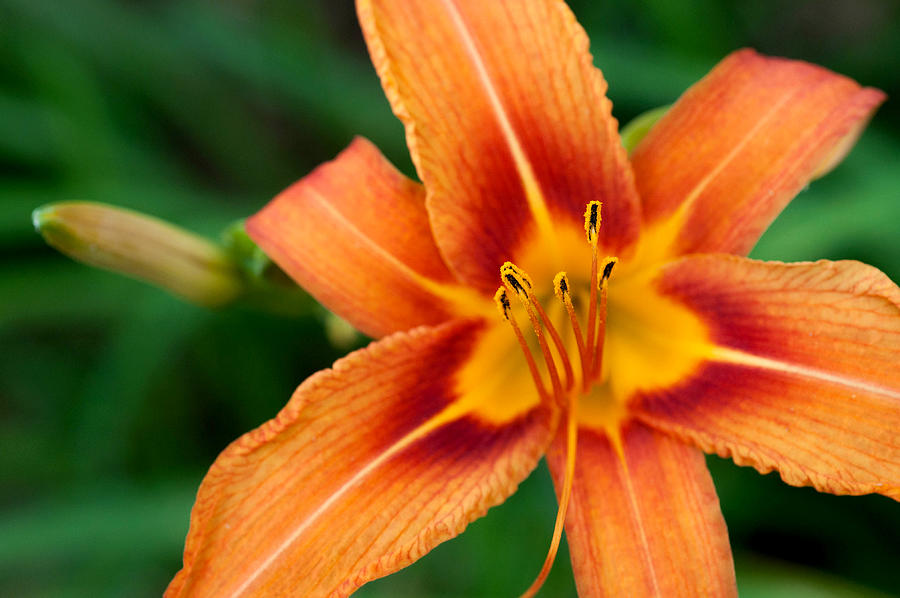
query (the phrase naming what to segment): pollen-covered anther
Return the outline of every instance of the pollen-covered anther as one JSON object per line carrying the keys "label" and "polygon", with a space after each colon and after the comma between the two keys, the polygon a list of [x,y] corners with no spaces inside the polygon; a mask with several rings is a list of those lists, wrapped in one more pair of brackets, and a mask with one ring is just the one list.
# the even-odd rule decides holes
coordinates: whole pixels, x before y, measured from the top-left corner
{"label": "pollen-covered anther", "polygon": [[509,320],[510,318],[511,304],[505,287],[500,286],[494,296],[494,300],[499,312],[504,319]]}
{"label": "pollen-covered anther", "polygon": [[601,273],[598,283],[602,289],[603,284],[607,283],[612,273],[614,267],[618,262],[618,257],[608,256],[603,261],[600,269]]}
{"label": "pollen-covered anther", "polygon": [[523,271],[512,263],[508,261],[501,266],[500,271],[502,282],[513,292],[517,295],[525,297],[530,296],[533,288],[532,282],[529,276]]}
{"label": "pollen-covered anther", "polygon": [[[554,278],[553,284],[555,295],[562,301],[566,301],[566,298],[569,297],[569,287],[568,278],[566,272],[559,272]],[[571,301],[570,297],[568,301]]]}
{"label": "pollen-covered anther", "polygon": [[597,201],[591,201],[587,204],[584,216],[584,227],[588,243],[592,245],[596,245],[598,240],[598,235],[601,219],[601,202]]}

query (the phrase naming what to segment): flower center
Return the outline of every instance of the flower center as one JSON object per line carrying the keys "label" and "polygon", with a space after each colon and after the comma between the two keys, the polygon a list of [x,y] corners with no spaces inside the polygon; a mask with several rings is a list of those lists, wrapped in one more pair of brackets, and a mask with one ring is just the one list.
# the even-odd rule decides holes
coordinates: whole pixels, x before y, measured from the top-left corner
{"label": "flower center", "polygon": [[[606,333],[608,282],[618,258],[609,257],[599,260],[597,244],[600,221],[600,202],[593,201],[587,204],[585,215],[585,233],[592,252],[588,293],[587,312],[582,330],[567,273],[559,272],[553,279],[554,294],[566,309],[579,358],[581,383],[579,389],[569,352],[559,332],[534,293],[534,285],[526,273],[511,262],[504,263],[500,269],[501,284],[494,298],[501,315],[510,325],[522,351],[535,386],[542,402],[553,402],[566,414],[566,468],[551,545],[541,571],[523,596],[528,597],[535,595],[547,577],[557,554],[574,477],[578,421],[578,395],[587,393],[602,376],[603,347]],[[534,336],[530,345],[517,321],[513,299],[523,307]],[[545,381],[535,356],[539,352],[548,380]],[[531,349],[535,340],[538,349]]]}
{"label": "flower center", "polygon": [[[501,284],[494,298],[501,315],[510,325],[522,351],[538,393],[542,400],[551,400],[560,407],[569,408],[574,395],[587,393],[601,378],[609,278],[618,259],[612,256],[599,260],[597,244],[600,215],[600,202],[592,201],[587,206],[585,213],[585,233],[592,252],[589,284],[587,294],[586,314],[583,314],[584,326],[580,323],[576,303],[580,303],[578,293],[573,299],[573,290],[566,272],[559,272],[553,279],[554,294],[564,307],[567,314],[575,347],[567,345],[535,293],[534,286],[528,274],[511,262],[504,263],[500,269]],[[513,301],[521,304],[534,336],[530,343],[518,324]],[[573,365],[574,360],[569,354],[572,349],[577,350],[581,387],[576,389],[576,377]]]}

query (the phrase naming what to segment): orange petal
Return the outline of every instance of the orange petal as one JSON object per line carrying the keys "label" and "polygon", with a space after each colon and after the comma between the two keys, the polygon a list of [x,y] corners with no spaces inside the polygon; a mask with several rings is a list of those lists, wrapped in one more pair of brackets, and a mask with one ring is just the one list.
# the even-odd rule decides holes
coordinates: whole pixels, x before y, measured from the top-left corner
{"label": "orange petal", "polygon": [[234,442],[218,458],[201,485],[192,515],[182,568],[169,587],[166,596],[346,596],[362,584],[406,566],[443,541],[460,533],[469,522],[505,499],[536,464],[552,433],[549,412],[540,407],[502,424],[493,424],[457,408],[456,376],[484,331],[481,324],[456,320],[437,327],[393,335],[343,359],[303,383],[279,416]]}
{"label": "orange petal", "polygon": [[856,262],[824,262],[789,265],[754,261],[730,256],[702,256],[683,259],[664,268],[659,285],[664,294],[687,305],[708,324],[715,347],[708,362],[690,379],[667,390],[649,393],[638,402],[634,413],[646,422],[691,441],[707,451],[734,458],[738,464],[751,465],[764,473],[776,468],[786,482],[838,494],[880,493],[900,499],[900,290],[876,269]]}
{"label": "orange petal", "polygon": [[602,75],[593,67],[586,36],[562,0],[510,3],[479,0],[357,0],[359,16],[373,61],[395,112],[404,123],[414,162],[428,192],[428,205],[437,241],[450,266],[461,278],[489,292],[496,289],[498,267],[506,260],[517,261],[519,248],[533,233],[548,238],[561,222],[581,229],[585,206],[591,199],[605,202],[600,240],[607,253],[622,254],[639,232],[639,206],[625,152],[620,143]]}
{"label": "orange petal", "polygon": [[[620,447],[615,446],[604,433],[583,427],[579,431],[576,473],[566,526],[566,531],[579,597],[652,596],[659,597],[736,596],[735,578],[725,523],[720,511],[718,499],[701,451],[658,433],[638,423],[631,423],[622,431]],[[564,458],[561,440],[558,436],[548,456],[548,462],[557,484],[561,483]]]}
{"label": "orange petal", "polygon": [[423,324],[438,324],[465,310],[457,301],[462,292],[445,266],[432,237],[424,204],[424,189],[397,171],[369,141],[358,138],[333,161],[324,164],[283,192],[246,223],[248,233],[272,259],[324,305],[370,336],[377,337]]}
{"label": "orange petal", "polygon": [[631,156],[646,223],[662,225],[670,221],[655,250],[669,256],[697,252],[748,253],[763,232],[782,209],[815,176],[836,164],[848,151],[884,95],[878,90],[860,87],[854,81],[808,63],[761,56],[750,50],[739,51],[726,58],[706,77],[687,91],[646,136]]}

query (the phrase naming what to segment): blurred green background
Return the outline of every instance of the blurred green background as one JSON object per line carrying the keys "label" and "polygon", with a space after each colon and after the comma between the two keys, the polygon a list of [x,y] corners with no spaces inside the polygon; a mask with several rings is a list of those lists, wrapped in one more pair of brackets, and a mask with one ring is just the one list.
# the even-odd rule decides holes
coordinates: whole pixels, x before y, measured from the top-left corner
{"label": "blurred green background", "polygon": [[[400,167],[411,173],[401,126],[391,114],[362,43],[351,0],[157,0],[0,0],[0,390],[0,596],[158,596],[179,566],[193,495],[204,472],[227,442],[274,415],[300,381],[349,349],[330,342],[324,331],[324,310],[301,298],[290,318],[237,307],[216,311],[193,307],[149,286],[79,265],[47,248],[31,226],[30,212],[46,202],[83,198],[138,209],[215,237],[229,222],[249,214],[320,162],[331,158],[358,133],[372,139]],[[606,73],[616,116],[624,123],[645,110],[671,102],[729,51],[742,46],[819,63],[900,97],[900,7],[895,0],[810,0],[782,1],[656,0],[641,2],[582,0],[571,5],[592,38],[595,61]],[[741,596],[900,596],[900,505],[884,497],[836,497],[786,486],[778,480],[712,457],[710,462],[733,543]],[[900,102],[889,99],[844,165],[800,195],[764,238],[754,255],[774,259],[854,258],[870,262],[900,281]],[[361,590],[361,596],[514,596],[530,583],[544,557],[556,509],[548,474],[542,465],[514,497],[413,567]],[[563,551],[542,596],[575,596],[569,564]]]}

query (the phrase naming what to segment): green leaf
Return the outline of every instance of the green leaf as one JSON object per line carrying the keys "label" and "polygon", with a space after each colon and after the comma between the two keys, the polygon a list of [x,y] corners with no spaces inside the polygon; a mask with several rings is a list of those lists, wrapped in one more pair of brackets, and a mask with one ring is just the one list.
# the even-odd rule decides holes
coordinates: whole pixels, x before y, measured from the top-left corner
{"label": "green leaf", "polygon": [[653,126],[668,110],[670,106],[666,105],[648,111],[635,118],[622,128],[620,135],[623,144],[626,150],[631,153]]}

